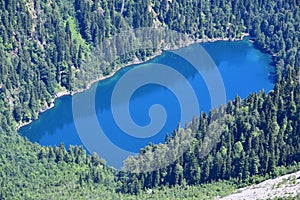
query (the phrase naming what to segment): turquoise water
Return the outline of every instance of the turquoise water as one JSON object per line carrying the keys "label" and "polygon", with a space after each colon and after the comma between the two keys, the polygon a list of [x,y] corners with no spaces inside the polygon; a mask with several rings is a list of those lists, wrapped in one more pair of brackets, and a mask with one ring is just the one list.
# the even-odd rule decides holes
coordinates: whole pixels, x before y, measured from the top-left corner
{"label": "turquoise water", "polygon": [[[189,82],[196,93],[201,111],[209,111],[212,106],[220,106],[218,105],[211,105],[209,93],[207,88],[202,78],[191,65],[174,53],[166,51],[161,55],[143,64],[129,66],[120,70],[112,77],[99,82],[92,87],[97,87],[95,99],[96,105],[95,107],[99,123],[109,140],[118,147],[131,152],[138,152],[140,148],[151,142],[156,143],[163,142],[165,138],[166,133],[171,133],[174,128],[176,128],[180,120],[180,108],[178,100],[172,92],[167,88],[154,84],[148,84],[143,86],[136,90],[130,100],[129,108],[131,116],[135,123],[141,126],[146,126],[150,121],[148,114],[150,106],[154,104],[161,104],[165,109],[168,115],[166,123],[159,133],[149,138],[138,138],[125,134],[116,124],[113,118],[111,110],[111,96],[115,85],[122,76],[127,72],[132,69],[140,67],[151,67],[151,63],[160,63],[171,67],[181,73]],[[226,41],[222,41],[201,44],[210,55],[216,64],[222,76],[226,92],[226,96],[227,100],[234,99],[237,94],[243,98],[247,97],[252,92],[257,92],[263,89],[267,91],[273,88],[273,81],[271,75],[273,72],[273,67],[269,64],[271,60],[270,56],[262,53],[253,47],[252,43],[246,40],[232,42]],[[76,95],[72,96],[64,96],[56,100],[54,108],[40,114],[39,118],[28,125],[23,127],[19,131],[20,134],[29,138],[31,141],[40,143],[42,145],[54,145],[58,146],[62,141],[67,148],[70,145],[83,145],[77,132],[74,124],[72,112],[72,98],[76,98]],[[99,156],[107,159],[104,154]]]}

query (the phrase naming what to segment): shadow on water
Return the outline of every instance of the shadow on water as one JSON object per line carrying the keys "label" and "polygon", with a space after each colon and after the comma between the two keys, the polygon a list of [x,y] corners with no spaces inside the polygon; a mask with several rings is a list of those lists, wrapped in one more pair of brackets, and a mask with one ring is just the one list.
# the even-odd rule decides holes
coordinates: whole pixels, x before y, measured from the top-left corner
{"label": "shadow on water", "polygon": [[39,142],[45,135],[53,135],[58,132],[56,131],[63,130],[66,126],[70,126],[73,122],[72,109],[72,97],[73,96],[69,95],[68,96],[64,96],[60,98],[56,99],[54,107],[40,114],[38,120],[37,120],[32,123],[21,128],[19,132],[24,136],[28,137],[31,141],[35,142]]}
{"label": "shadow on water", "polygon": [[[97,112],[102,112],[105,110],[111,110],[111,97],[114,87],[120,78],[127,72],[132,69],[150,67],[150,68],[155,66],[150,64],[161,64],[166,66],[170,66],[176,70],[188,80],[194,79],[197,73],[196,69],[183,58],[172,52],[168,51],[164,51],[162,55],[144,63],[135,65],[132,65],[125,68],[121,69],[112,77],[99,82],[97,86],[96,99],[97,101],[101,100],[101,103],[96,104],[96,108]],[[155,84],[149,84],[140,87],[138,92],[134,93],[134,98],[137,99],[146,95],[150,96],[160,88],[161,89],[168,90],[165,87],[156,85],[157,86],[152,86]],[[176,80],[170,80],[174,82],[170,84],[181,84]],[[204,84],[202,77],[200,77],[201,84]],[[141,79],[144,77],[136,77]],[[121,104],[122,102],[118,102]],[[173,64],[176,63],[176,65]]]}
{"label": "shadow on water", "polygon": [[268,75],[268,77],[269,81],[273,84],[275,84],[277,80],[277,77],[275,72],[270,72]]}

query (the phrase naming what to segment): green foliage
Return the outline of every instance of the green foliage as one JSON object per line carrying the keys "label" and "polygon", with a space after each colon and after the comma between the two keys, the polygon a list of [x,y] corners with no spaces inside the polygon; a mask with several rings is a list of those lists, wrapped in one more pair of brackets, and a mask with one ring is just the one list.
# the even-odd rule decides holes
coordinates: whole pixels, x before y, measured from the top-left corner
{"label": "green foliage", "polygon": [[[143,182],[144,184],[143,188],[151,188],[157,185],[173,185],[185,183],[191,185],[224,179],[233,179],[237,180],[239,184],[247,184],[252,183],[250,177],[257,175],[264,176],[268,174],[273,177],[284,173],[276,166],[287,166],[294,165],[294,162],[300,162],[299,154],[300,150],[298,145],[300,140],[298,119],[294,121],[294,113],[287,108],[285,111],[277,109],[279,98],[289,99],[291,94],[296,94],[295,98],[290,101],[295,101],[300,99],[299,95],[300,83],[293,82],[297,85],[291,87],[288,83],[288,77],[285,77],[286,83],[277,84],[274,89],[267,95],[263,92],[256,94],[252,94],[241,102],[237,97],[235,101],[229,103],[226,113],[226,121],[222,129],[221,139],[205,158],[199,156],[209,124],[213,122],[209,120],[210,116],[203,113],[198,120],[200,125],[197,131],[202,137],[198,137],[190,147],[190,149],[181,156],[171,165],[157,171],[149,173],[138,174],[139,180],[152,180]],[[134,169],[138,172],[147,168],[139,161],[139,155],[134,157],[129,157],[125,162],[126,169],[130,171]],[[168,148],[167,143],[163,145],[151,145],[142,149],[140,154],[147,155],[153,154],[153,150],[162,153],[160,149],[164,149]],[[193,126],[192,123],[184,130],[180,129],[174,133],[180,132],[180,141],[186,141],[186,137],[190,136],[190,131]],[[154,162],[162,163],[166,156],[157,157]],[[153,178],[155,174],[159,174],[160,178],[158,182],[154,182]],[[173,139],[168,138],[168,143],[176,141],[177,136],[173,134]],[[131,180],[130,177],[122,185],[130,185]],[[289,121],[290,128],[283,126],[279,126]],[[152,160],[146,161],[150,166]],[[254,130],[260,134],[252,134]],[[222,106],[218,112],[223,112]],[[285,118],[278,117],[279,113]],[[173,149],[179,147],[173,146]],[[150,158],[154,156],[146,156]],[[165,171],[169,173],[162,173]]]}
{"label": "green foliage", "polygon": [[[299,80],[300,52],[299,36],[300,10],[297,1],[216,0],[212,1],[194,0],[144,0],[140,1],[126,0],[106,1],[66,0],[52,1],[48,0],[22,1],[14,0],[8,1],[0,0],[0,190],[0,199],[52,199],[56,198],[65,199],[140,199],[209,198],[232,191],[237,186],[231,183],[235,182],[239,185],[260,181],[265,178],[277,176],[286,173],[289,165],[295,166],[300,160],[300,91]],[[246,99],[242,100],[237,96],[235,100],[229,102],[226,109],[227,117],[221,138],[215,148],[203,159],[198,156],[206,130],[210,123],[210,115],[203,113],[199,118],[195,117],[192,122],[186,129],[176,130],[174,134],[180,132],[179,139],[183,139],[192,132],[197,134],[189,150],[171,165],[163,169],[145,174],[133,174],[119,173],[105,166],[105,162],[99,159],[97,155],[90,156],[80,147],[69,147],[67,151],[63,145],[59,147],[44,147],[30,142],[18,135],[15,130],[17,125],[36,118],[40,110],[46,108],[52,103],[56,93],[62,90],[74,91],[87,86],[77,77],[85,71],[81,68],[85,60],[91,58],[91,52],[106,39],[126,29],[140,27],[166,27],[188,35],[196,39],[219,38],[239,39],[244,33],[249,33],[256,47],[272,55],[272,62],[276,69],[274,90],[267,95],[263,92],[249,95]],[[142,51],[131,52],[128,58],[118,58],[107,66],[101,65],[96,77],[86,73],[88,81],[110,73],[120,66],[136,57],[143,60],[160,50],[160,46],[154,46],[158,48]],[[164,144],[159,146],[152,145],[146,147],[142,150],[151,154],[153,148],[164,148]],[[132,156],[127,163],[135,166],[139,161]],[[232,181],[203,184],[223,179]],[[154,188],[150,195],[146,191],[150,188]],[[133,196],[121,193],[138,194]]]}

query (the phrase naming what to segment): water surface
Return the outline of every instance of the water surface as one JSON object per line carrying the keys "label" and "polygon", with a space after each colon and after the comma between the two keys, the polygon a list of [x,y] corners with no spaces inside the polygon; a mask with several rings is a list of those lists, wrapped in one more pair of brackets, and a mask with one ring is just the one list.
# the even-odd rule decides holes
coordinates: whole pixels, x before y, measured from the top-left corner
{"label": "water surface", "polygon": [[[136,138],[126,134],[116,125],[111,112],[111,95],[114,87],[118,80],[128,71],[134,68],[143,67],[151,67],[151,63],[158,63],[170,66],[182,74],[190,83],[196,93],[201,111],[209,111],[212,106],[219,106],[210,104],[210,98],[208,90],[202,78],[190,64],[172,52],[164,52],[163,54],[143,64],[129,66],[120,70],[112,77],[99,82],[92,87],[97,87],[95,99],[97,116],[99,123],[109,140],[120,148],[133,152],[138,152],[140,148],[146,145],[150,142],[155,143],[163,142],[165,138],[166,133],[171,133],[174,128],[176,128],[180,120],[180,109],[178,101],[173,93],[166,88],[155,84],[147,84],[137,89],[131,98],[129,107],[132,118],[136,124],[143,126],[147,125],[150,121],[148,114],[149,108],[154,104],[161,104],[167,112],[168,116],[166,123],[160,132],[154,136],[149,138]],[[247,40],[233,42],[227,41],[222,41],[201,44],[210,55],[218,67],[224,82],[227,100],[234,99],[237,94],[243,98],[247,97],[252,92],[257,92],[263,89],[267,91],[273,88],[273,82],[270,76],[273,72],[273,67],[269,64],[271,60],[270,56],[262,53],[258,50]],[[20,134],[29,138],[31,141],[40,143],[42,145],[54,145],[58,146],[62,141],[67,148],[70,145],[82,145],[74,124],[72,113],[72,98],[76,98],[76,96],[64,96],[56,100],[54,108],[40,114],[39,118],[28,125],[23,127],[19,131]],[[105,159],[105,155],[99,155]],[[180,83],[175,83],[180,87]],[[185,120],[190,121],[192,117],[191,118]]]}

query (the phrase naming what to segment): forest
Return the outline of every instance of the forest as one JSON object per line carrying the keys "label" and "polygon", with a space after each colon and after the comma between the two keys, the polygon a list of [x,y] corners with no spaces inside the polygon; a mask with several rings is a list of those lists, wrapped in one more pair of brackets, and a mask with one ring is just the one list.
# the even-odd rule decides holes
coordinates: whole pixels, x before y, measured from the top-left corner
{"label": "forest", "polygon": [[[111,198],[136,199],[143,198],[165,198],[172,194],[176,198],[210,197],[210,195],[223,195],[236,188],[300,169],[300,4],[298,0],[272,0],[268,1],[258,0],[128,0],[101,0],[60,0],[56,1],[46,0],[0,0],[0,199],[50,199],[60,197],[59,199],[97,199]],[[238,39],[247,32],[257,49],[272,55],[272,63],[276,71],[276,82],[274,88],[267,95],[265,91],[251,94],[243,100],[238,96],[226,105],[199,116],[191,116],[191,123],[183,128],[175,128],[170,138],[166,138],[165,144],[150,144],[140,150],[140,154],[151,154],[155,149],[172,147],[174,141],[181,140],[193,133],[195,137],[189,149],[172,164],[162,169],[147,173],[132,173],[120,172],[107,166],[104,160],[96,154],[90,155],[81,147],[75,146],[66,147],[62,144],[57,147],[45,147],[20,136],[17,132],[17,127],[21,124],[37,118],[40,111],[51,105],[57,93],[66,90],[72,92],[88,86],[80,77],[85,77],[89,80],[105,76],[136,57],[143,60],[161,50],[159,45],[154,49],[136,51],[107,65],[99,66],[97,77],[84,70],[83,61],[93,58],[92,51],[106,39],[122,31],[141,27],[163,27],[186,34],[195,39],[208,39],[219,38]],[[213,123],[212,116],[219,113],[226,114],[221,137],[217,144],[208,155],[202,157],[198,155],[208,126]],[[135,156],[126,160],[127,169],[146,167]],[[151,187],[155,193],[146,193]]]}

